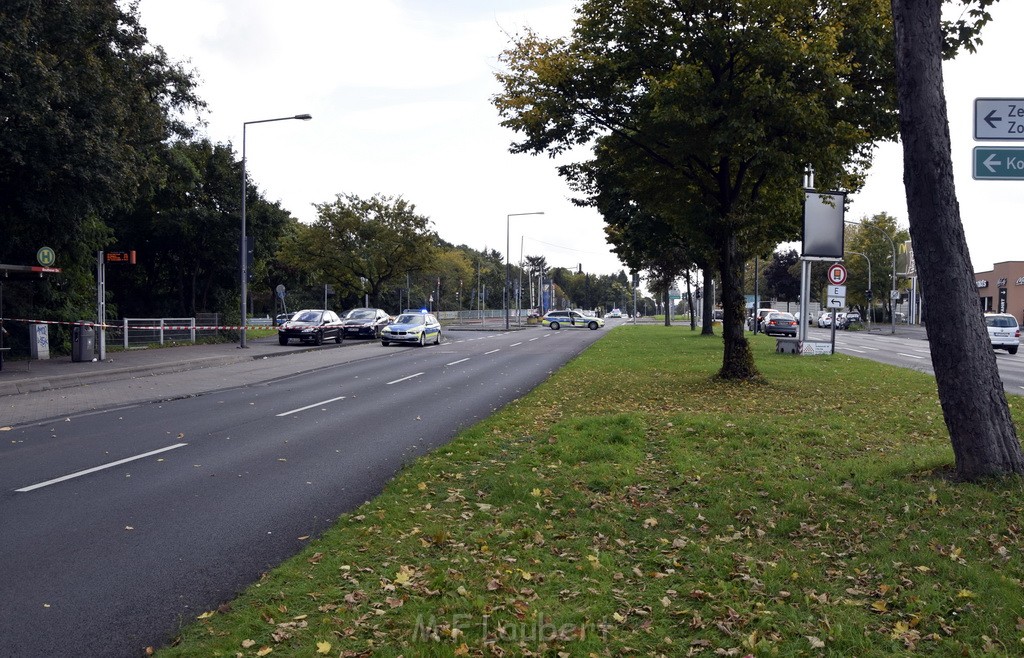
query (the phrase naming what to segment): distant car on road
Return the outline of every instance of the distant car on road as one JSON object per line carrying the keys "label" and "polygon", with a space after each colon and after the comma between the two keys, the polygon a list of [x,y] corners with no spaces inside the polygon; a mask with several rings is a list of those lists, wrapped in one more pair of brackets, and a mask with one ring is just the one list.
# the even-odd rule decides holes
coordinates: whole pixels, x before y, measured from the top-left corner
{"label": "distant car on road", "polygon": [[302,342],[308,342],[318,345],[322,344],[325,340],[333,338],[336,343],[341,343],[344,337],[343,326],[341,320],[336,313],[330,310],[318,309],[307,309],[296,312],[292,318],[278,328],[279,345],[287,345],[290,339],[298,339]]}
{"label": "distant car on road", "polygon": [[413,313],[404,313],[398,316],[393,323],[389,324],[382,329],[380,337],[383,346],[388,346],[391,342],[416,344],[422,347],[428,342],[439,345],[441,337],[441,326],[435,316],[429,313],[415,312]]}
{"label": "distant car on road", "polygon": [[988,333],[993,349],[1004,349],[1010,354],[1016,354],[1019,347],[1021,334],[1019,324],[1013,315],[1002,313],[986,313],[984,317]]}
{"label": "distant car on road", "polygon": [[604,319],[593,317],[586,317],[581,313],[576,311],[558,310],[552,310],[545,314],[542,320],[542,324],[554,330],[558,330],[562,327],[571,328],[584,328],[595,330],[605,325]]}
{"label": "distant car on road", "polygon": [[344,332],[346,337],[362,337],[376,339],[380,338],[381,332],[384,327],[391,323],[391,316],[381,308],[357,308],[349,311],[343,318]]}
{"label": "distant car on road", "polygon": [[837,329],[848,329],[853,325],[857,325],[862,324],[862,319],[859,312],[854,311],[844,314],[840,322],[837,315]]}
{"label": "distant car on road", "polygon": [[763,332],[767,335],[784,335],[796,337],[798,326],[798,322],[792,314],[784,312],[772,312],[765,317],[763,321]]}
{"label": "distant car on road", "polygon": [[617,308],[613,308],[607,315],[608,318],[622,318],[622,311]]}
{"label": "distant car on road", "polygon": [[294,313],[283,313],[277,315],[275,319],[275,324],[279,326],[290,320],[293,317]]}
{"label": "distant car on road", "polygon": [[826,328],[831,327],[832,319],[832,311],[824,311],[818,316],[817,323],[818,328]]}

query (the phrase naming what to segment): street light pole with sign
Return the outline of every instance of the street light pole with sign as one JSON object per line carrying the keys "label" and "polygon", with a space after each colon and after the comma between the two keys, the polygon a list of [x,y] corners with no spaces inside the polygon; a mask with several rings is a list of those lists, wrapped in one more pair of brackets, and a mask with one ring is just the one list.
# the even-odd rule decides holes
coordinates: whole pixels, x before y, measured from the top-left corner
{"label": "street light pole with sign", "polygon": [[246,236],[246,194],[247,190],[246,169],[246,127],[252,124],[290,120],[300,120],[307,121],[312,118],[310,114],[297,114],[299,115],[269,119],[243,122],[241,193],[241,230],[240,257],[241,309],[240,321],[241,331],[239,348],[246,348],[247,304],[248,257],[249,252]]}

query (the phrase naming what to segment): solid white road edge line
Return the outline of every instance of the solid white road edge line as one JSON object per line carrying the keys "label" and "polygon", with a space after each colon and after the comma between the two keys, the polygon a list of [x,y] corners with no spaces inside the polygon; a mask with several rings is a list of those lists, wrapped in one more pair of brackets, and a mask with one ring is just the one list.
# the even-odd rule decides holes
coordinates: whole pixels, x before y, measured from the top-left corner
{"label": "solid white road edge line", "polygon": [[897,353],[898,355],[910,358],[919,359],[923,359],[924,357],[917,355],[908,354],[904,353]]}
{"label": "solid white road edge line", "polygon": [[450,366],[458,364],[469,360],[468,356],[467,358],[462,359],[445,364],[446,366]]}
{"label": "solid white road edge line", "polygon": [[386,383],[386,385],[390,385],[402,382],[425,374],[424,372],[421,372]]}
{"label": "solid white road edge line", "polygon": [[305,406],[300,408],[277,414],[276,417],[281,417],[289,415],[313,408],[318,406],[345,399],[345,396],[338,397]]}
{"label": "solid white road edge line", "polygon": [[189,445],[186,443],[179,443],[170,446],[145,453],[74,473],[33,485],[15,490],[17,492],[27,492],[61,482],[86,475],[91,473],[110,468],[123,464]]}

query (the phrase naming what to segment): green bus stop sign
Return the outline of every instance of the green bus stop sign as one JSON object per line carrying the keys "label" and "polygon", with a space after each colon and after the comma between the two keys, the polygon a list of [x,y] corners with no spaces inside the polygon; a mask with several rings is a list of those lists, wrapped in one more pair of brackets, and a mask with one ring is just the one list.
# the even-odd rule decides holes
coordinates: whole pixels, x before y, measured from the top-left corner
{"label": "green bus stop sign", "polygon": [[37,252],[37,262],[44,267],[51,267],[55,262],[55,254],[54,249],[43,246]]}

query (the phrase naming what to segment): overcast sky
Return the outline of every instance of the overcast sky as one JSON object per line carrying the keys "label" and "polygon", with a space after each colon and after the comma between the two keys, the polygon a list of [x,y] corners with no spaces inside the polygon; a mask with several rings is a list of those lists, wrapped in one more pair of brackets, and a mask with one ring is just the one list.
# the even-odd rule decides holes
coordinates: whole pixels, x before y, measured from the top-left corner
{"label": "overcast sky", "polygon": [[[240,155],[243,122],[310,113],[313,121],[288,121],[248,126],[246,139],[247,171],[264,194],[307,223],[315,218],[314,203],[332,202],[336,194],[403,196],[433,221],[440,236],[451,243],[505,251],[507,214],[541,212],[545,215],[511,217],[511,254],[518,261],[521,241],[526,255],[544,255],[553,266],[582,267],[592,273],[613,273],[623,268],[604,240],[603,223],[597,212],[572,206],[568,189],[549,158],[509,154],[513,133],[501,128],[490,98],[500,90],[493,76],[509,36],[527,26],[550,38],[570,34],[575,0],[375,0],[371,2],[248,0],[141,0],[141,15],[151,42],[163,46],[172,59],[186,62],[199,73],[201,97],[208,103],[206,135],[215,142],[232,142]],[[946,91],[961,211],[975,270],[989,270],[994,262],[1024,259],[1024,182],[972,181],[973,99],[977,97],[1024,97],[1024,78],[1019,69],[1020,29],[1024,24],[1024,1],[1002,0],[996,6],[980,52],[946,64]],[[867,187],[853,198],[848,220],[887,211],[907,226],[900,145],[881,145]]]}

